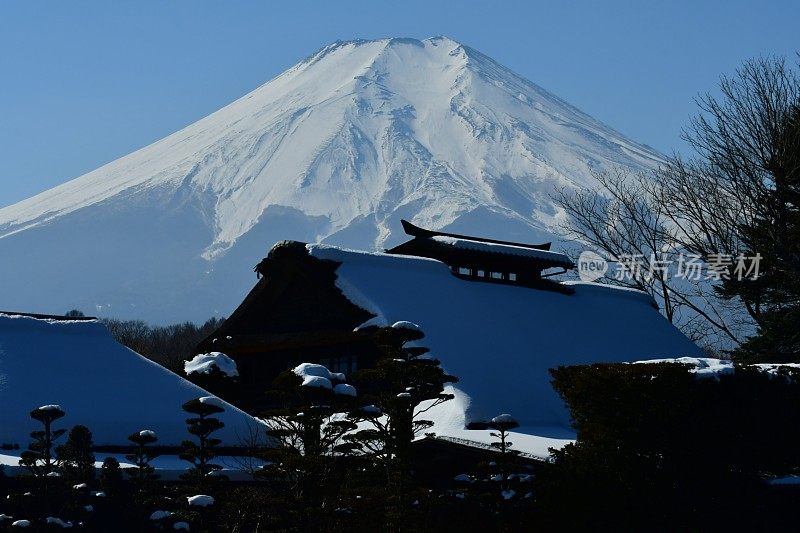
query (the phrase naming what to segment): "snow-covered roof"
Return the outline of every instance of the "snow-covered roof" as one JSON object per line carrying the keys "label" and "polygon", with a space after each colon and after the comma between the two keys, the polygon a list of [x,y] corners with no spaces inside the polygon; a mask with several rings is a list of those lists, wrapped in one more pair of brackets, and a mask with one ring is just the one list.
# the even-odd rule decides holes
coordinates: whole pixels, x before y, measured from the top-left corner
{"label": "snow-covered roof", "polygon": [[[508,432],[508,441],[512,443],[511,449],[517,451],[524,457],[540,461],[547,461],[550,457],[550,448],[561,449],[566,445],[575,441],[575,436],[570,433],[560,433],[552,434],[551,428],[527,428],[531,433],[523,433],[516,431]],[[493,436],[489,430],[453,430],[444,435],[438,435],[434,438],[474,448],[497,451],[497,448],[491,445],[499,440]]]}
{"label": "snow-covered roof", "polygon": [[437,235],[429,238],[435,242],[451,246],[457,248],[482,252],[504,254],[542,260],[558,264],[572,264],[572,261],[565,255],[561,253],[508,244],[501,244],[476,240]]}
{"label": "snow-covered roof", "polygon": [[[688,365],[690,373],[702,378],[717,378],[722,375],[734,374],[737,367],[733,361],[715,358],[695,357],[682,357],[678,358],[670,358],[636,361],[635,364],[666,363],[671,363]],[[779,375],[782,370],[800,369],[800,364],[796,363],[757,363],[744,366],[758,370],[774,376]]]}
{"label": "snow-covered roof", "polygon": [[440,359],[446,370],[461,379],[452,390],[456,398],[427,413],[437,423],[431,431],[445,436],[463,430],[465,421],[489,419],[502,413],[510,413],[522,426],[515,431],[529,433],[533,427],[569,427],[569,416],[561,400],[551,387],[548,369],[559,366],[600,362],[636,361],[645,359],[702,355],[701,351],[662,316],[654,306],[651,298],[644,293],[595,284],[572,283],[573,295],[515,286],[465,281],[453,276],[447,266],[435,260],[406,256],[352,251],[320,245],[309,245],[308,250],[315,258],[339,262],[336,284],[351,302],[377,315],[372,323],[388,325],[404,320],[418,324],[427,336],[418,343],[431,348],[431,355]]}
{"label": "snow-covered roof", "polygon": [[[151,430],[157,434],[160,445],[178,445],[188,437],[185,421],[187,414],[180,408],[187,400],[209,395],[204,390],[116,342],[105,327],[97,321],[65,321],[0,314],[0,444],[18,444],[22,449],[28,445],[30,432],[40,425],[29,417],[30,411],[42,405],[58,404],[67,414],[56,422],[56,427],[69,428],[77,424],[86,425],[92,432],[95,445],[128,445],[127,436],[136,431]],[[228,446],[239,446],[239,435],[246,435],[248,427],[259,423],[253,418],[223,401],[225,412],[217,415],[226,425],[216,435]]]}

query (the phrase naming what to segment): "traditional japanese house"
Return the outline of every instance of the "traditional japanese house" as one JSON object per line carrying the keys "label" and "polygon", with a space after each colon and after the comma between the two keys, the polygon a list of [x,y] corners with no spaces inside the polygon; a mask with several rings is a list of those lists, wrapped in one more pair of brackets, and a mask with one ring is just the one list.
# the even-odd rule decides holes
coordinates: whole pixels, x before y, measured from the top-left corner
{"label": "traditional japanese house", "polygon": [[387,326],[403,320],[418,324],[426,335],[419,343],[429,348],[449,372],[460,378],[454,393],[457,400],[445,403],[435,417],[446,422],[449,435],[470,439],[456,431],[465,421],[511,412],[523,426],[568,426],[569,417],[561,401],[551,387],[548,369],[561,365],[700,355],[700,350],[660,315],[653,299],[641,292],[598,284],[559,280],[553,276],[574,266],[567,256],[550,250],[550,244],[525,244],[428,230],[403,222],[410,240],[382,253],[355,251],[291,241],[278,242],[255,268],[259,280],[243,302],[216,332],[196,346],[197,353],[220,351],[235,359],[239,369],[239,382],[246,409],[256,413],[272,380],[282,371],[303,362],[322,363],[332,371],[347,373],[373,365],[380,352],[374,338],[375,326]]}
{"label": "traditional japanese house", "polygon": [[[304,243],[285,241],[276,245],[254,269],[260,280],[244,301],[215,333],[197,346],[197,352],[222,351],[236,360],[241,374],[241,387],[252,388],[252,398],[260,396],[265,386],[284,369],[302,362],[319,362],[335,372],[348,373],[372,364],[379,353],[372,340],[372,329],[356,327],[376,316],[348,299],[335,284],[337,263],[317,259],[309,255]],[[403,228],[412,239],[385,252],[390,255],[403,255],[434,259],[447,265],[454,276],[463,280],[506,284],[570,293],[571,287],[545,279],[575,266],[565,255],[550,251],[550,243],[532,245],[426,230],[403,220]]]}

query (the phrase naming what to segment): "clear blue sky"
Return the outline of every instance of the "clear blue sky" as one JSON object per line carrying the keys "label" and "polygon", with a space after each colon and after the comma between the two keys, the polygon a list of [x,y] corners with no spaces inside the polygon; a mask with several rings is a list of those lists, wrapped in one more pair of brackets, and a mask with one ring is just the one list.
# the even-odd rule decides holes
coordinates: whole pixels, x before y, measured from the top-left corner
{"label": "clear blue sky", "polygon": [[800,1],[551,1],[547,2],[457,1],[269,1],[140,0],[132,1],[0,0],[0,206],[8,205],[91,170],[177,130],[241,96],[331,41],[356,38],[449,36],[483,52],[630,137],[665,152],[684,150],[678,135],[695,109],[693,99],[699,92],[713,91],[720,74],[734,70],[745,58],[773,53],[793,57],[800,48]]}

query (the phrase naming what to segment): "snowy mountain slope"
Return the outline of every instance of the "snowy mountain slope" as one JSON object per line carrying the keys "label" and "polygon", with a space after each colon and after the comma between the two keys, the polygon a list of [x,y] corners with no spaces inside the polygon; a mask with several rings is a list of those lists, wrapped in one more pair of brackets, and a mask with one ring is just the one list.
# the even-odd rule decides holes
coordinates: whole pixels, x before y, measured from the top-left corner
{"label": "snowy mountain slope", "polygon": [[659,154],[626,138],[469,47],[442,37],[424,40],[400,39],[340,42],[328,46],[237,101],[162,140],[49,191],[0,210],[0,253],[10,261],[0,267],[0,295],[10,307],[63,313],[65,307],[80,307],[93,313],[143,317],[153,320],[195,319],[232,310],[252,282],[245,272],[279,239],[318,241],[364,249],[379,249],[401,240],[400,217],[422,225],[527,241],[551,239],[550,228],[558,214],[547,195],[556,186],[592,187],[591,170],[618,166],[641,170],[658,164]]}

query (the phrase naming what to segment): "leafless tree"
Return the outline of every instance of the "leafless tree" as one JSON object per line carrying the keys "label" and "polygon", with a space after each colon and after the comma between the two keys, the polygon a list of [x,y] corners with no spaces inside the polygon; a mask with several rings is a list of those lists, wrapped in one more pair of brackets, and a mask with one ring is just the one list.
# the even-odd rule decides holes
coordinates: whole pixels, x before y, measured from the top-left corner
{"label": "leafless tree", "polygon": [[183,361],[189,359],[194,355],[193,350],[197,344],[220,326],[223,320],[218,318],[212,318],[200,325],[187,322],[163,326],[149,325],[145,322],[140,320],[121,320],[112,318],[102,320],[114,338],[119,342],[146,357],[177,373],[182,373]]}
{"label": "leafless tree", "polygon": [[636,287],[652,295],[659,302],[666,317],[696,339],[712,329],[737,346],[763,317],[764,291],[760,283],[737,284],[732,281],[691,283],[663,275],[658,258],[673,265],[680,255],[703,258],[724,256],[734,258],[758,252],[747,229],[758,226],[772,233],[765,238],[777,268],[791,271],[789,279],[798,279],[797,243],[793,243],[789,230],[792,213],[800,203],[794,196],[800,167],[800,76],[780,58],[761,58],[746,62],[734,75],[720,78],[720,96],[704,95],[697,100],[700,112],[682,136],[696,152],[693,158],[672,157],[652,175],[633,175],[622,170],[597,175],[598,191],[562,189],[555,198],[567,216],[566,233],[614,258],[637,256],[645,258],[639,263],[640,276],[616,282]]}
{"label": "leafless tree", "polygon": [[710,291],[707,282],[694,276],[676,276],[676,268],[686,268],[684,250],[676,241],[674,226],[664,204],[660,202],[652,176],[617,169],[611,172],[598,172],[594,174],[599,186],[596,190],[580,190],[563,188],[555,194],[555,201],[563,209],[567,219],[561,228],[565,235],[605,254],[607,259],[618,262],[616,273],[605,278],[607,282],[643,290],[656,300],[666,318],[695,340],[710,343],[709,329],[727,338],[728,344],[740,342],[730,322],[731,313],[728,304]]}
{"label": "leafless tree", "polygon": [[[747,62],[732,76],[723,76],[719,84],[721,96],[704,95],[697,100],[701,111],[682,136],[694,149],[696,156],[687,160],[675,156],[657,174],[657,202],[662,205],[676,230],[675,239],[683,248],[700,255],[721,254],[734,255],[755,251],[743,231],[766,219],[774,234],[768,237],[780,266],[791,269],[796,278],[798,261],[791,253],[793,247],[787,229],[789,214],[793,202],[789,197],[791,180],[797,180],[800,168],[800,76],[782,58],[759,58]],[[761,323],[763,292],[751,289],[736,292],[755,323]]]}
{"label": "leafless tree", "polygon": [[254,478],[262,470],[265,463],[264,456],[264,451],[279,444],[273,439],[272,439],[265,424],[261,422],[248,422],[246,425],[246,430],[241,433],[236,433],[241,454],[230,457],[230,461],[240,470],[245,472]]}

